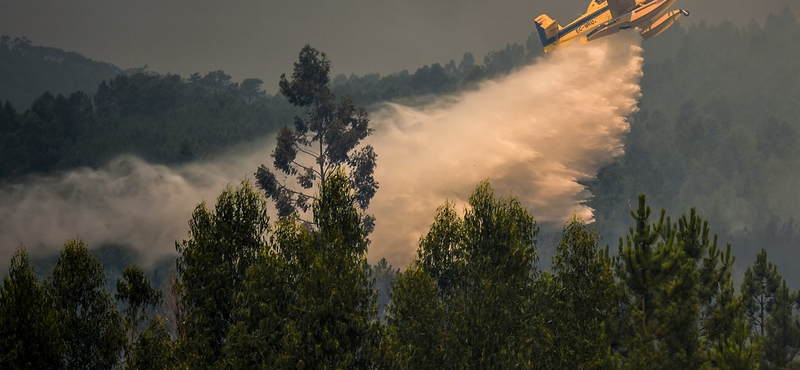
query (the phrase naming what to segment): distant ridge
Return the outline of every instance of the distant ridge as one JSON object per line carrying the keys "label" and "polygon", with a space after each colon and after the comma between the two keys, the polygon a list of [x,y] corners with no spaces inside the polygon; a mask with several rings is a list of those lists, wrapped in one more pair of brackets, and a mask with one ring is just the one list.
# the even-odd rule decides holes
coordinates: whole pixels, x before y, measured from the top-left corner
{"label": "distant ridge", "polygon": [[77,90],[93,95],[101,81],[111,79],[123,71],[112,64],[89,59],[78,53],[65,51],[61,49],[35,45],[25,37],[13,38],[4,34],[0,39],[0,102],[9,101],[16,107],[27,107],[45,91],[49,92],[55,95],[60,94],[66,95]]}

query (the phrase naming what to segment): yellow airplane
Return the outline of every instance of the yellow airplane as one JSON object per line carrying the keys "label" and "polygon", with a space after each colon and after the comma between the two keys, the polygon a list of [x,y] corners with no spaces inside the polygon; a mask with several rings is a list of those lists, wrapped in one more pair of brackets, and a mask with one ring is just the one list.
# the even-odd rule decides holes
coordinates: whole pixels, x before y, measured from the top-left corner
{"label": "yellow airplane", "polygon": [[663,32],[671,26],[682,16],[689,16],[689,12],[682,9],[668,12],[669,8],[674,4],[676,0],[591,0],[587,12],[582,16],[565,27],[561,27],[558,23],[545,14],[541,15],[534,20],[546,53],[577,40],[583,43],[613,34],[625,29],[637,28],[644,39],[649,39]]}

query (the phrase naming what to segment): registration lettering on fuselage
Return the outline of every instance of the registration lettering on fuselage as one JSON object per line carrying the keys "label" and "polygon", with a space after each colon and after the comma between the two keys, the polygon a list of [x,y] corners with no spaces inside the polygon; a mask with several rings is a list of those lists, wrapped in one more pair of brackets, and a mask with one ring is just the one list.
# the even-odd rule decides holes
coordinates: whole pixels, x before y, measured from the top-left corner
{"label": "registration lettering on fuselage", "polygon": [[595,19],[591,19],[582,25],[577,28],[575,32],[580,33],[586,29],[586,28],[596,24],[597,23]]}

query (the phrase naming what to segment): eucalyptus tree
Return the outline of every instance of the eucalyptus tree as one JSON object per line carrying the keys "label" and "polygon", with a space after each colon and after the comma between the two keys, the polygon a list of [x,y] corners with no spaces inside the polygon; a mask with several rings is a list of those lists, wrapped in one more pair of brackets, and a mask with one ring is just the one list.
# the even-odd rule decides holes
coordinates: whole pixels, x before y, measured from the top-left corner
{"label": "eucalyptus tree", "polygon": [[255,263],[258,253],[266,248],[269,222],[266,200],[245,180],[237,189],[230,186],[218,197],[214,210],[209,210],[204,202],[197,206],[189,223],[189,239],[175,244],[178,252],[177,268],[180,278],[178,286],[181,299],[179,320],[181,324],[177,352],[179,361],[186,366],[197,369],[212,368],[222,359],[223,349],[233,319],[237,296],[243,291],[246,272]]}
{"label": "eucalyptus tree", "polygon": [[2,289],[0,289],[0,368],[12,370],[37,369],[62,369],[62,347],[60,340],[61,330],[58,313],[54,309],[51,298],[45,288],[38,280],[24,248],[19,248],[12,257],[8,275],[4,278]]}
{"label": "eucalyptus tree", "polygon": [[136,369],[138,360],[135,356],[137,352],[135,348],[138,344],[138,340],[148,316],[148,310],[154,308],[160,304],[162,295],[160,291],[154,289],[142,270],[138,267],[134,265],[130,265],[123,272],[122,276],[117,282],[117,292],[115,295],[117,301],[126,305],[123,311],[123,317],[124,327],[126,334],[126,340],[124,348],[124,367],[128,369]]}
{"label": "eucalyptus tree", "polygon": [[616,292],[613,271],[610,264],[603,251],[598,248],[599,236],[597,232],[588,228],[581,220],[573,217],[565,226],[552,263],[552,276],[546,296],[538,306],[546,308],[547,317],[543,320],[545,332],[541,337],[544,345],[539,346],[542,352],[538,360],[541,364],[540,368],[563,369],[611,369],[617,367],[617,360],[612,352],[609,331],[614,327],[610,324],[616,313]]}
{"label": "eucalyptus tree", "polygon": [[71,240],[66,243],[47,283],[54,304],[60,319],[64,369],[95,370],[110,369],[116,365],[119,353],[123,346],[124,336],[120,314],[115,307],[111,294],[106,288],[106,280],[101,262],[89,253],[87,245],[82,240]]}
{"label": "eucalyptus tree", "polygon": [[[330,86],[330,72],[331,64],[326,55],[307,45],[300,52],[298,61],[294,63],[294,72],[289,80],[282,74],[280,81],[280,92],[294,106],[305,109],[304,117],[295,117],[294,128],[284,126],[278,133],[276,146],[272,155],[275,171],[261,164],[256,173],[257,183],[275,203],[280,216],[287,216],[296,210],[307,211],[314,196],[308,192],[316,185],[319,189],[323,188],[331,173],[338,168],[346,168],[349,186],[354,190],[356,204],[363,210],[367,208],[378,187],[373,175],[376,162],[376,153],[371,145],[359,146],[374,130],[370,127],[366,109],[355,105],[350,97],[344,96],[337,100]],[[290,175],[300,188],[296,188],[286,182]]]}
{"label": "eucalyptus tree", "polygon": [[[418,252],[419,268],[435,282],[440,301],[444,308],[442,347],[447,359],[443,368],[463,369],[530,368],[535,363],[531,330],[534,317],[533,297],[535,281],[538,275],[536,268],[538,227],[532,215],[513,197],[497,197],[488,182],[482,182],[469,198],[463,217],[457,214],[452,204],[448,203],[441,207],[428,234],[422,238]],[[392,298],[401,302],[413,302],[413,298],[401,296],[405,294],[422,294],[418,310],[437,312],[435,302],[430,302],[430,283],[415,274],[399,280],[414,278],[413,283],[420,286],[415,289],[400,289]],[[436,353],[436,348],[426,348],[427,353]],[[400,307],[391,309],[399,313]],[[419,316],[418,320],[428,320]]]}

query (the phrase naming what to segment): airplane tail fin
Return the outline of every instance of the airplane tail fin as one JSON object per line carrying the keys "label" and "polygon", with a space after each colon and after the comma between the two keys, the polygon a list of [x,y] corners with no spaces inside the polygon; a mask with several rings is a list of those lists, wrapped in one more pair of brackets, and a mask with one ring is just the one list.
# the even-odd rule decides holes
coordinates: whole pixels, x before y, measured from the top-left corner
{"label": "airplane tail fin", "polygon": [[545,49],[549,46],[557,41],[558,33],[562,28],[558,23],[544,13],[535,19],[535,24],[541,40],[542,44]]}

